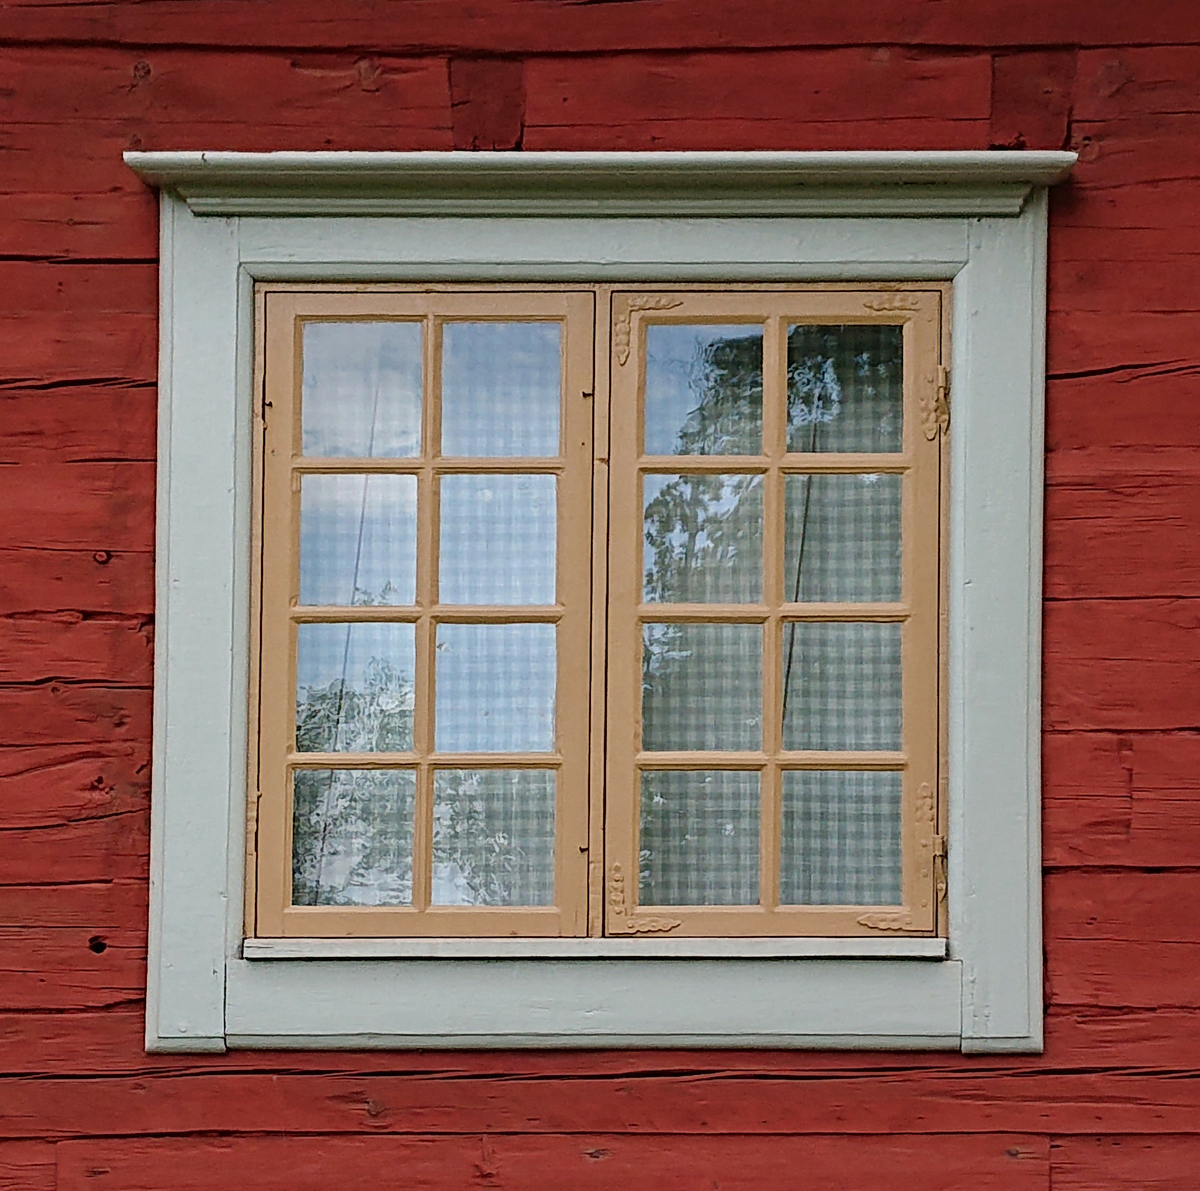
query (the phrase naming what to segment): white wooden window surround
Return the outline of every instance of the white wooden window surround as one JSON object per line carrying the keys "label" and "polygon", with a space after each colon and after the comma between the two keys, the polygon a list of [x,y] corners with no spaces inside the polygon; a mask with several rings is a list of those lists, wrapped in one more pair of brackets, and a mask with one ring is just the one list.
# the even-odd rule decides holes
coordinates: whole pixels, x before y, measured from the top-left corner
{"label": "white wooden window surround", "polygon": [[[885,152],[873,153],[277,153],[129,153],[125,160],[162,193],[156,671],[147,1049],[216,1052],[229,1047],[633,1046],[892,1047],[1037,1052],[1042,1038],[1040,861],[1040,633],[1046,187],[1067,175],[1075,155],[1062,152]],[[254,282],[277,281],[949,281],[953,282],[949,598],[949,938],[857,939],[243,940]]]}

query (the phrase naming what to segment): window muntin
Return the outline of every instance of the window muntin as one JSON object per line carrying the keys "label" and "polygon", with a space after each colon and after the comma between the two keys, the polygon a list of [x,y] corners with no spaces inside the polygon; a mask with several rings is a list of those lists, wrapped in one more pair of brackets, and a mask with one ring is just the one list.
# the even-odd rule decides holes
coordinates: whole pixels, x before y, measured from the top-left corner
{"label": "window muntin", "polygon": [[[872,292],[812,288],[749,292],[304,292],[278,286],[265,293],[267,410],[264,461],[260,785],[255,932],[261,935],[879,934],[937,929],[940,440],[925,437],[921,409],[932,407],[942,344],[940,287]],[[277,694],[295,648],[280,624],[354,634],[409,629],[413,643],[388,652],[389,672],[362,673],[384,726],[381,749],[272,744],[271,725],[289,741],[291,704]],[[352,581],[336,577],[337,546],[305,539],[304,490],[314,483],[341,484],[358,504]],[[331,805],[347,808],[336,827],[323,822],[316,867],[332,847],[362,852],[351,872],[315,889],[311,820]],[[696,522],[696,538],[719,546],[681,561],[646,529],[658,518],[659,540],[677,534],[679,517]],[[344,375],[356,366],[396,396],[384,419]],[[696,361],[722,378],[713,412],[696,403]],[[306,409],[316,392],[327,455],[312,456]],[[376,840],[354,837],[355,815],[388,807]],[[306,343],[314,327],[332,380],[314,380]],[[330,326],[354,331],[347,360],[329,359]],[[557,393],[544,353],[550,327],[561,345]],[[334,589],[350,604],[298,604],[298,595]],[[879,696],[866,711],[845,696],[851,680]],[[675,666],[673,684],[646,678],[655,658]],[[593,378],[592,331],[612,361]],[[415,486],[417,498],[379,495],[381,482]],[[346,701],[336,681],[305,688]],[[342,427],[329,407],[339,393],[349,408]],[[411,368],[412,328],[420,328],[420,367]],[[383,530],[367,514],[383,505],[392,511]],[[344,669],[362,652],[343,640]],[[589,445],[594,393],[597,447]]]}

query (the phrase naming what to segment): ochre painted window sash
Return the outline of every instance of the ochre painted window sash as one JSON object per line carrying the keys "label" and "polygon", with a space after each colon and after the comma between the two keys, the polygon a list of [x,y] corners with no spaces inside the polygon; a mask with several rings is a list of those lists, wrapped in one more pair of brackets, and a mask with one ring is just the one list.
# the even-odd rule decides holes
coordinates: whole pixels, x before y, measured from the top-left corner
{"label": "ochre painted window sash", "polygon": [[[945,777],[944,636],[945,480],[943,394],[948,286],[926,283],[870,288],[803,286],[655,287],[563,286],[302,286],[269,282],[257,291],[261,397],[256,444],[254,657],[251,690],[251,855],[248,867],[247,934],[260,937],[677,936],[884,936],[943,933]],[[430,905],[434,771],[452,767],[555,769],[555,897],[549,906],[492,908]],[[554,458],[444,458],[437,454],[440,326],[455,320],[558,320],[563,327],[562,446]],[[291,774],[299,768],[413,769],[416,775],[412,906],[291,905]],[[422,454],[408,458],[305,458],[300,443],[301,329],[306,321],[388,320],[419,322],[423,334]],[[902,774],[902,898],[895,906],[779,905],[781,775],[802,770],[891,771]],[[758,905],[741,906],[639,905],[639,774],[663,769],[720,769],[761,774]],[[437,624],[547,622],[558,626],[555,751],[529,754],[438,754],[432,734],[434,637]],[[548,473],[558,477],[558,588],[553,607],[441,606],[436,591],[438,529],[433,492],[445,474]],[[760,325],[763,329],[763,447],[760,455],[648,456],[641,451],[646,327],[688,322]],[[667,473],[756,475],[763,483],[763,599],[754,605],[642,603],[642,478]],[[903,744],[890,752],[787,752],[782,748],[780,655],[787,622],[897,623],[902,626]],[[301,623],[412,623],[417,637],[413,749],[403,754],[295,752],[296,629]],[[753,751],[648,751],[640,749],[642,624],[652,622],[762,625],[763,748]],[[409,606],[332,607],[299,605],[299,492],[301,475],[413,475],[418,485],[416,601]],[[782,566],[786,475],[900,475],[902,488],[902,596],[892,604],[788,603]],[[903,449],[891,454],[788,453],[785,436],[787,328],[805,324],[888,324],[903,328]]]}

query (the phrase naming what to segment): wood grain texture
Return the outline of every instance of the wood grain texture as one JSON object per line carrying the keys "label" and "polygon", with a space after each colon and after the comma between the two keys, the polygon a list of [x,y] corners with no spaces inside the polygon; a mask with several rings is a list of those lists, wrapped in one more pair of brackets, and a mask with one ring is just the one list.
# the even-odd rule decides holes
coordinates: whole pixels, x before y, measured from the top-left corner
{"label": "wood grain texture", "polygon": [[1196,1186],[1196,1173],[1200,1168],[1200,1136],[1185,1134],[1150,1138],[1139,1136],[1104,1136],[1054,1139],[1051,1146],[1054,1191],[1096,1191],[1100,1188],[1119,1188],[1123,1191],[1189,1191]]}
{"label": "wood grain texture", "polygon": [[986,146],[991,62],[987,54],[934,58],[901,50],[846,49],[745,54],[638,55],[576,59],[538,58],[526,62],[525,148],[533,149],[846,148],[966,148]]}
{"label": "wood grain texture", "polygon": [[1076,66],[1076,54],[1065,50],[1037,50],[1020,53],[1000,53],[993,56],[989,143],[1010,148],[1063,148],[1068,140]]}
{"label": "wood grain texture", "polygon": [[884,1136],[779,1138],[766,1148],[753,1137],[728,1137],[697,1148],[689,1137],[641,1137],[590,1131],[572,1136],[439,1138],[435,1137],[349,1139],[335,1136],[246,1138],[235,1141],[180,1138],[64,1143],[57,1147],[60,1191],[113,1188],[122,1191],[197,1191],[222,1185],[253,1186],[258,1191],[325,1191],[331,1184],[439,1189],[486,1187],[552,1191],[567,1187],[590,1191],[619,1186],[637,1191],[693,1191],[698,1187],[753,1191],[798,1185],[784,1179],[784,1170],[804,1170],[805,1184],[831,1191],[857,1191],[865,1177],[876,1191],[901,1191],[916,1185],[934,1191],[954,1191],[965,1186],[993,1191],[1040,1191],[1048,1185],[1049,1147],[1045,1139],[1026,1135],[931,1136],[916,1143]]}
{"label": "wood grain texture", "polygon": [[591,1131],[645,1135],[688,1134],[702,1153],[712,1138],[732,1134],[756,1134],[768,1155],[786,1135],[886,1133],[920,1137],[935,1133],[1027,1132],[1084,1134],[1098,1132],[1167,1133],[1193,1130],[1200,1100],[1194,1081],[1164,1079],[1152,1072],[1112,1077],[1108,1072],[1049,1074],[992,1067],[911,1073],[899,1068],[884,1072],[733,1076],[705,1071],[685,1076],[668,1068],[634,1077],[601,1078],[588,1075],[585,1058],[577,1076],[520,1080],[501,1076],[448,1079],[439,1074],[409,1075],[338,1073],[317,1077],[307,1072],[138,1074],[134,1077],[0,1079],[0,1137],[64,1140],[106,1135],[151,1136],[165,1133],[422,1135],[581,1133]]}
{"label": "wood grain texture", "polygon": [[1047,5],[1031,0],[993,0],[985,6],[948,4],[933,0],[850,0],[834,5],[768,0],[755,6],[752,20],[737,0],[630,0],[617,20],[607,6],[544,0],[488,0],[465,8],[454,0],[430,0],[412,8],[399,0],[382,4],[356,0],[341,4],[335,14],[320,0],[269,0],[249,10],[237,0],[145,0],[132,4],[114,0],[20,0],[7,6],[0,34],[6,41],[42,44],[63,41],[131,45],[244,47],[267,45],[324,50],[373,47],[376,51],[407,54],[436,53],[451,45],[461,52],[496,54],[621,51],[626,49],[735,48],[818,45],[908,45],[956,48],[963,46],[1115,46],[1200,43],[1200,18],[1190,0],[1163,0],[1143,6],[1092,5],[1083,0]]}

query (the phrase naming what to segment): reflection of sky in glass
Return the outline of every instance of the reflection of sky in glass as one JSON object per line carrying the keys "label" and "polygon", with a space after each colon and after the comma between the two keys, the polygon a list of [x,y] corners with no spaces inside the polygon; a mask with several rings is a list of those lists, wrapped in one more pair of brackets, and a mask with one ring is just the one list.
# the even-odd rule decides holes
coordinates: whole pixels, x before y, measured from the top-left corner
{"label": "reflection of sky in glass", "polygon": [[437,630],[436,663],[436,748],[440,751],[513,751],[546,752],[554,749],[554,714],[556,675],[555,626],[543,624],[441,624]]}
{"label": "reflection of sky in glass", "polygon": [[314,605],[412,604],[415,598],[417,480],[413,475],[309,475],[302,477],[300,548],[300,603]]}
{"label": "reflection of sky in glass", "polygon": [[755,454],[761,450],[762,385],[762,328],[736,324],[727,326],[654,324],[646,327],[644,450],[647,455],[694,454]]}
{"label": "reflection of sky in glass", "polygon": [[302,692],[308,688],[321,689],[344,678],[349,687],[359,690],[366,689],[369,669],[373,662],[381,662],[394,668],[410,684],[414,676],[414,628],[413,624],[355,623],[351,624],[303,624],[298,626],[297,687]]}
{"label": "reflection of sky in glass", "polygon": [[762,598],[762,477],[754,475],[694,475],[646,474],[643,481],[643,592],[646,601],[752,603]]}
{"label": "reflection of sky in glass", "polygon": [[462,604],[553,604],[555,595],[556,477],[548,475],[449,475],[441,481],[440,602]]}
{"label": "reflection of sky in glass", "polygon": [[442,456],[514,456],[543,457],[559,455],[559,416],[561,377],[559,322],[448,322],[442,330]]}
{"label": "reflection of sky in glass", "polygon": [[327,457],[409,457],[420,453],[422,327],[419,322],[337,322],[313,321],[304,323],[302,427],[304,455]]}

